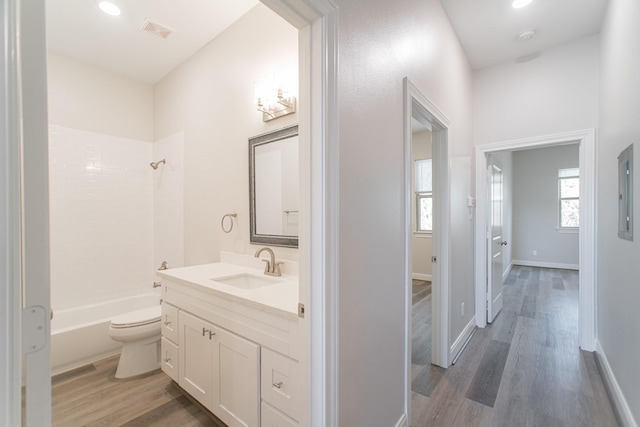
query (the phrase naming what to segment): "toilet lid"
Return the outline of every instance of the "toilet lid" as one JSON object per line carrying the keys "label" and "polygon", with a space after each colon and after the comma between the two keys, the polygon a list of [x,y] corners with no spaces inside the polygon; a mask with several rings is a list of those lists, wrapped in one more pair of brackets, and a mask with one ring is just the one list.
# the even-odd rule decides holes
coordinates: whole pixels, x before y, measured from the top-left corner
{"label": "toilet lid", "polygon": [[117,328],[124,328],[144,325],[160,321],[161,317],[161,305],[151,307],[137,310],[114,317],[111,321],[111,326]]}

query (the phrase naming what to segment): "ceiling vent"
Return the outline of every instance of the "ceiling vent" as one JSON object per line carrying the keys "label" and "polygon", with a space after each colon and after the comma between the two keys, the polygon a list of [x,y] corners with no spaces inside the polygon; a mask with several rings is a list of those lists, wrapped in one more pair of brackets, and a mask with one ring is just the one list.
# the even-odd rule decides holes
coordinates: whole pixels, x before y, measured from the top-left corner
{"label": "ceiling vent", "polygon": [[149,18],[145,18],[143,22],[140,27],[141,30],[159,37],[163,39],[167,39],[174,31],[174,30],[168,27],[162,25],[154,21]]}

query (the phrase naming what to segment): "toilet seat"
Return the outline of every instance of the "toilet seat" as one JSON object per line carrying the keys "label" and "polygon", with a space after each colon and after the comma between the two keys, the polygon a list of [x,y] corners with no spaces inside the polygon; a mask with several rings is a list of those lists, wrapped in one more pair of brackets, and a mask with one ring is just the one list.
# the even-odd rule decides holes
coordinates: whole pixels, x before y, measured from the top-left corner
{"label": "toilet seat", "polygon": [[152,324],[158,322],[160,322],[162,313],[161,312],[161,305],[157,306],[141,309],[126,313],[122,315],[114,317],[111,321],[111,327],[117,329],[131,328],[141,326]]}

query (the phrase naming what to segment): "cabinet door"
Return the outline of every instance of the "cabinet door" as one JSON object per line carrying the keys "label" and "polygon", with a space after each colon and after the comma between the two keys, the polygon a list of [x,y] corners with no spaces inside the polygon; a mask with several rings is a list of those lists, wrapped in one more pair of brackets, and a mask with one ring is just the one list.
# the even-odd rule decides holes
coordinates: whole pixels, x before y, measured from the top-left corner
{"label": "cabinet door", "polygon": [[214,414],[231,427],[259,427],[260,396],[259,391],[259,345],[224,330],[216,328],[214,340],[217,345],[217,358],[214,370],[214,379],[215,389],[214,393],[215,403]]}
{"label": "cabinet door", "polygon": [[214,395],[213,374],[217,348],[212,337],[213,325],[183,311],[179,311],[179,318],[179,385],[206,407],[213,412]]}

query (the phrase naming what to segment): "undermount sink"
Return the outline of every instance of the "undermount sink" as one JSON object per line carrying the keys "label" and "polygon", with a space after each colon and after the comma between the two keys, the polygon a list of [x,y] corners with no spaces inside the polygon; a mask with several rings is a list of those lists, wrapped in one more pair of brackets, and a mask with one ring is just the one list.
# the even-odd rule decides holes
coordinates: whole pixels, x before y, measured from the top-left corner
{"label": "undermount sink", "polygon": [[247,273],[241,273],[236,275],[214,278],[210,279],[210,280],[243,289],[255,289],[275,284],[281,282],[281,280]]}

